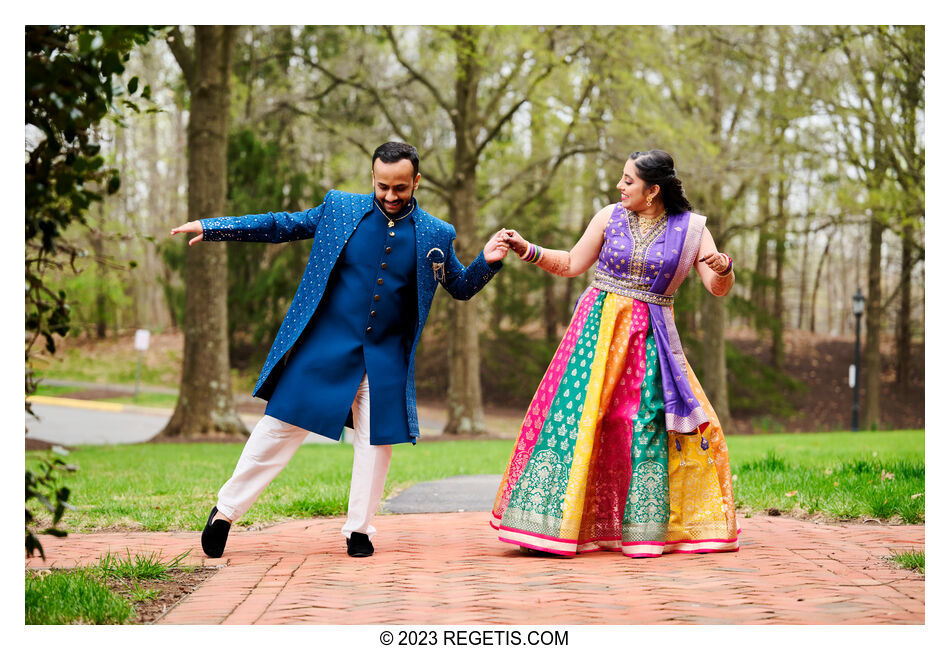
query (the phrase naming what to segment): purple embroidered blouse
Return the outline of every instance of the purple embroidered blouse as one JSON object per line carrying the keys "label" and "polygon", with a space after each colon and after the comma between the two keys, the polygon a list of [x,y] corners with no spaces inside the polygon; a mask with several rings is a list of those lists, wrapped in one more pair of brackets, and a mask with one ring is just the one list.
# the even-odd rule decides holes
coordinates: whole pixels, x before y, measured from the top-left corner
{"label": "purple embroidered blouse", "polygon": [[663,386],[667,430],[694,434],[698,427],[709,422],[708,416],[693,393],[688,381],[686,361],[672,314],[673,296],[696,260],[706,217],[689,212],[670,216],[656,224],[645,234],[641,234],[636,216],[617,202],[606,227],[604,241],[592,283],[593,287],[647,302],[658,354]]}

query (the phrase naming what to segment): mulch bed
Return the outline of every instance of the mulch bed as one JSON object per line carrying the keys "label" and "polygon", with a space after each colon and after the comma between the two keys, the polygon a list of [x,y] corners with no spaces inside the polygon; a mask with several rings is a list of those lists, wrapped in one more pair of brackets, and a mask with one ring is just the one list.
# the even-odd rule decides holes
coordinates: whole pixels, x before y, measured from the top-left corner
{"label": "mulch bed", "polygon": [[[194,591],[202,583],[216,573],[218,569],[211,567],[197,567],[190,571],[179,569],[169,569],[167,579],[147,580],[138,581],[139,587],[143,589],[158,589],[159,593],[156,598],[140,602],[132,602],[138,618],[132,623],[147,624],[153,623],[162,617],[181,600]],[[126,582],[115,579],[106,580],[107,586],[114,592],[128,598]]]}
{"label": "mulch bed", "polygon": [[25,438],[25,451],[42,451],[51,449],[54,445],[46,441],[28,438]]}

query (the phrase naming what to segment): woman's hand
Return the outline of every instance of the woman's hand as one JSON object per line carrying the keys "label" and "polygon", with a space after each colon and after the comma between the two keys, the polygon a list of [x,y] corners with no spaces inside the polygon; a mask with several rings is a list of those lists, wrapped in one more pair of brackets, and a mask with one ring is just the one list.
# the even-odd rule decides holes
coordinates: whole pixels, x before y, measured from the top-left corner
{"label": "woman's hand", "polygon": [[713,295],[721,297],[729,293],[735,281],[735,276],[733,272],[727,272],[730,266],[730,260],[728,256],[718,251],[712,236],[705,226],[701,238],[699,255],[695,261],[694,266],[699,274],[706,289]]}
{"label": "woman's hand", "polygon": [[189,246],[194,245],[194,244],[203,240],[203,228],[200,221],[192,221],[174,228],[170,231],[170,235],[173,236],[179,232],[192,233],[198,233],[198,236],[197,236],[188,241]]}
{"label": "woman's hand", "polygon": [[704,263],[713,271],[718,275],[724,274],[729,266],[729,259],[724,253],[720,253],[710,253],[698,260],[700,262]]}
{"label": "woman's hand", "polygon": [[507,245],[517,254],[521,256],[527,251],[528,243],[517,231],[509,229],[504,231],[506,238]]}
{"label": "woman's hand", "polygon": [[503,229],[493,235],[486,244],[483,250],[483,254],[486,262],[491,263],[497,262],[501,260],[507,255],[509,248],[506,235],[507,231]]}

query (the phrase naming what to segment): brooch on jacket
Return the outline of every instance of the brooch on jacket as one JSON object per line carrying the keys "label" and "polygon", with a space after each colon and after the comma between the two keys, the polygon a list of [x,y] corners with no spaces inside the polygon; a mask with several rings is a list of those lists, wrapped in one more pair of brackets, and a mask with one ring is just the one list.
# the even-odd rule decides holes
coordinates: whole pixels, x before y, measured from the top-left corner
{"label": "brooch on jacket", "polygon": [[445,258],[445,253],[438,247],[430,249],[426,256],[426,257],[431,263],[433,271],[433,276],[436,281],[440,283],[444,281],[445,274],[444,270]]}

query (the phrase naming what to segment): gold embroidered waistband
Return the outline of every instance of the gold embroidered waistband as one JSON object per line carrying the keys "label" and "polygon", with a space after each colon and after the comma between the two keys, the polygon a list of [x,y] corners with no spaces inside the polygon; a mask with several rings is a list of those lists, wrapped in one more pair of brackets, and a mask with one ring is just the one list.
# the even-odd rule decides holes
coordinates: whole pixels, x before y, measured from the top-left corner
{"label": "gold embroidered waistband", "polygon": [[674,297],[625,286],[621,283],[615,282],[602,277],[595,277],[591,284],[595,288],[632,298],[640,301],[663,306],[672,306],[674,302]]}

